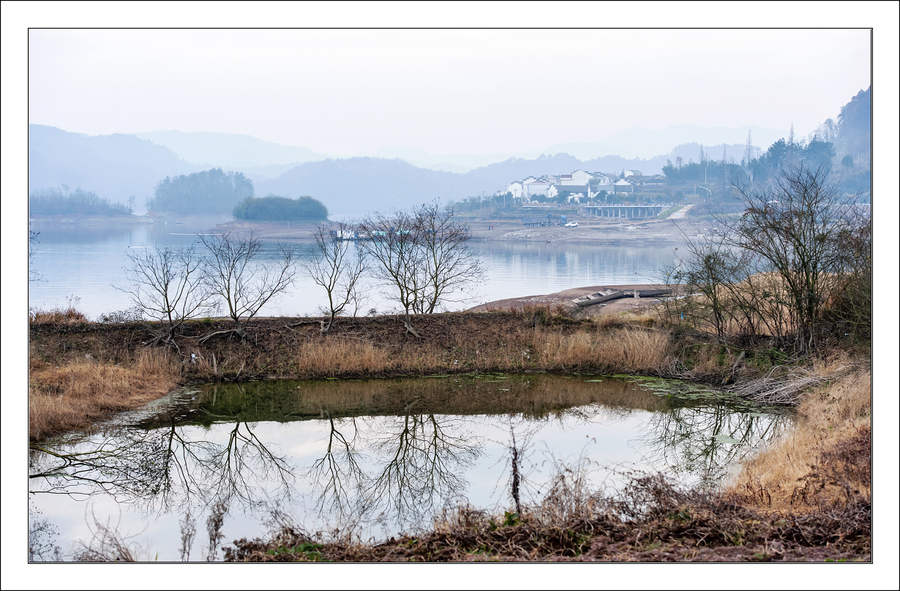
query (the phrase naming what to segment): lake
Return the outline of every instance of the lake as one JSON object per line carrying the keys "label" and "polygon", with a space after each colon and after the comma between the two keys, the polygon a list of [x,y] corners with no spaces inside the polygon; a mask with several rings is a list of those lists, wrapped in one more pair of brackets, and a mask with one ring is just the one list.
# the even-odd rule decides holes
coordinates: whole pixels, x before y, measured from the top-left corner
{"label": "lake", "polygon": [[182,390],[143,409],[118,416],[93,435],[70,434],[45,443],[29,453],[29,534],[36,560],[51,559],[50,547],[58,546],[67,561],[104,526],[119,533],[140,560],[180,561],[181,524],[194,519],[198,533],[189,547],[191,560],[206,560],[209,546],[205,520],[218,502],[225,508],[223,541],[264,536],[275,515],[284,515],[311,534],[349,533],[361,541],[376,541],[431,525],[443,510],[467,503],[479,509],[502,512],[516,507],[511,484],[514,463],[521,480],[517,493],[523,506],[539,503],[561,476],[583,478],[592,490],[614,495],[629,470],[660,471],[684,484],[715,483],[746,455],[783,431],[793,421],[790,412],[709,396],[686,384],[605,376],[520,374],[370,380],[259,382],[220,384]]}
{"label": "lake", "polygon": [[[108,227],[84,226],[35,226],[39,242],[30,267],[41,275],[41,280],[29,282],[29,307],[46,310],[67,306],[71,302],[92,320],[103,314],[129,308],[131,304],[127,295],[114,287],[128,285],[123,273],[128,261],[125,253],[156,244],[177,247],[196,243],[196,233],[206,232],[214,223],[201,224],[156,224]],[[660,282],[661,269],[674,261],[673,247],[632,247],[562,243],[474,241],[470,243],[488,270],[486,283],[479,288],[477,299],[450,304],[447,310],[461,310],[482,303],[509,298],[552,293],[576,287]],[[324,291],[301,273],[296,284],[278,301],[263,308],[262,315],[277,316],[319,315],[319,309],[326,301]],[[364,315],[374,308],[380,313],[394,312],[399,307],[383,295],[377,286],[365,290],[370,296],[357,314]],[[275,243],[266,242],[263,256],[274,256]],[[312,244],[303,244],[302,262],[309,259],[308,249]]]}

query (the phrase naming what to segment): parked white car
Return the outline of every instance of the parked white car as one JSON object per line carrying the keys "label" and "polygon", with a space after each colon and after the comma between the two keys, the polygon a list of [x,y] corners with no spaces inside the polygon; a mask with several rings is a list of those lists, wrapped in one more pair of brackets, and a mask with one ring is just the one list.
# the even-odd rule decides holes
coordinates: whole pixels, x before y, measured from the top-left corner
{"label": "parked white car", "polygon": [[574,221],[573,221],[565,224],[565,227],[578,227],[578,223]]}

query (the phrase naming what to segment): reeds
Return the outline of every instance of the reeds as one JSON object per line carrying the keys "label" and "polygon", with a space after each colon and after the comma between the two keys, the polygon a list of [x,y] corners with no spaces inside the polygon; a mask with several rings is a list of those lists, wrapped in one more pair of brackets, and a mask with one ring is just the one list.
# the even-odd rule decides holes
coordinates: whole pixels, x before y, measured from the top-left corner
{"label": "reeds", "polygon": [[859,476],[869,472],[864,467],[870,465],[869,448],[869,432],[871,421],[871,374],[869,370],[861,370],[845,376],[834,383],[808,392],[798,408],[798,423],[786,436],[774,442],[744,464],[740,472],[728,486],[728,491],[742,498],[743,502],[771,509],[807,511],[822,504],[848,502],[854,498],[870,499],[871,492],[868,478]]}
{"label": "reeds", "polygon": [[55,308],[48,311],[37,309],[29,309],[29,322],[32,324],[59,324],[66,325],[79,324],[88,322],[88,318],[81,312],[74,308],[71,304],[68,308]]}
{"label": "reeds", "polygon": [[639,328],[626,328],[607,332],[582,332],[568,334],[536,329],[533,336],[532,347],[539,354],[537,363],[542,370],[572,370],[591,369],[607,372],[621,373],[628,372],[658,374],[669,364],[671,347],[669,335],[665,332],[644,330]]}

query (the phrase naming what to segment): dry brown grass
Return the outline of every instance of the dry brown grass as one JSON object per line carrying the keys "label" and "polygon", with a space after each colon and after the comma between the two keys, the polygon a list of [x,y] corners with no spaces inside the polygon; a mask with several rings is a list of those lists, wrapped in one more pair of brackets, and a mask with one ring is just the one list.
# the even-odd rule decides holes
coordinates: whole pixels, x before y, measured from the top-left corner
{"label": "dry brown grass", "polygon": [[439,350],[427,345],[416,347],[411,351],[404,351],[403,355],[392,354],[389,349],[364,340],[349,338],[331,337],[326,339],[305,343],[300,346],[297,358],[297,368],[301,374],[309,374],[332,377],[337,376],[350,376],[373,375],[392,372],[419,372],[426,373],[441,370],[446,365],[445,356]]}
{"label": "dry brown grass", "polygon": [[318,341],[303,343],[300,347],[297,356],[298,369],[302,373],[313,373],[319,375],[334,376],[352,374],[365,374],[388,370],[394,366],[395,360],[391,360],[386,350],[378,348],[368,342],[344,338],[327,338]]}
{"label": "dry brown grass", "polygon": [[65,309],[57,308],[48,311],[37,309],[33,309],[29,310],[29,322],[32,324],[59,324],[66,325],[79,324],[88,322],[88,318],[81,312],[75,309],[73,305]]}
{"label": "dry brown grass", "polygon": [[38,440],[70,430],[90,429],[94,423],[112,413],[135,408],[149,401],[159,398],[174,388],[179,374],[178,365],[166,350],[141,350],[133,364],[122,366],[96,362],[90,359],[80,359],[54,368],[34,355],[30,356],[29,404],[29,439]]}
{"label": "dry brown grass", "polygon": [[537,366],[545,370],[568,370],[593,368],[608,372],[620,372],[659,373],[669,364],[671,347],[670,335],[664,332],[643,330],[639,328],[623,328],[618,330],[565,334],[545,329],[535,329],[531,345],[537,354]]}
{"label": "dry brown grass", "polygon": [[754,503],[760,507],[775,510],[807,511],[814,507],[847,501],[858,496],[865,500],[872,498],[868,476],[870,459],[867,446],[871,423],[871,370],[861,370],[848,375],[828,386],[819,388],[808,394],[798,408],[798,421],[796,427],[743,465],[742,470],[728,487],[728,491],[741,497],[745,503]]}

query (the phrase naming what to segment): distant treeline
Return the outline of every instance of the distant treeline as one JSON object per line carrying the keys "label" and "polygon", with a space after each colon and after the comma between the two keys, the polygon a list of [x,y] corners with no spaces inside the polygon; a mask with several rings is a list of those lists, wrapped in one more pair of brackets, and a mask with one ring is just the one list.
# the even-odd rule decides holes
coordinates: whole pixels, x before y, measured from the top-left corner
{"label": "distant treeline", "polygon": [[676,158],[674,165],[670,159],[662,170],[669,184],[680,184],[722,181],[729,183],[742,183],[748,180],[748,176],[758,183],[779,177],[783,170],[789,169],[802,163],[810,168],[827,167],[840,177],[840,185],[845,192],[862,193],[870,191],[869,153],[871,112],[871,87],[859,93],[843,106],[837,120],[828,119],[811,134],[808,141],[794,139],[792,127],[789,139],[782,138],[772,144],[765,152],[754,158],[752,154],[753,147],[749,145],[742,156],[732,155],[729,159],[724,152],[720,161],[709,158],[709,153],[704,153],[701,145],[700,162],[683,162],[681,158]]}
{"label": "distant treeline", "polygon": [[47,188],[34,191],[29,196],[30,215],[53,215],[66,214],[111,216],[116,215],[127,215],[131,213],[131,208],[127,205],[112,203],[108,200],[100,197],[96,193],[78,188],[70,192],[68,188],[64,186],[59,188]]}
{"label": "distant treeline", "polygon": [[209,170],[171,178],[167,177],[156,184],[154,197],[147,201],[147,209],[152,211],[186,214],[215,214],[230,213],[235,206],[243,200],[254,196],[253,182],[239,172],[225,173],[219,168]]}
{"label": "distant treeline", "polygon": [[[779,172],[788,164],[802,161],[811,166],[829,165],[836,154],[832,143],[814,140],[805,145],[797,143],[788,143],[783,138],[772,144],[764,154],[748,163],[742,160],[741,164],[748,168],[756,180],[762,180]],[[746,176],[741,165],[708,159],[701,152],[701,162],[678,163],[674,166],[670,160],[663,168],[663,173],[669,182],[698,182],[718,180],[727,174],[729,179],[735,180],[735,176]]]}
{"label": "distant treeline", "polygon": [[296,220],[315,221],[326,220],[328,216],[328,210],[320,201],[308,196],[302,196],[296,199],[272,195],[261,198],[248,198],[234,208],[233,213],[235,218],[246,220],[273,221],[286,220]]}

